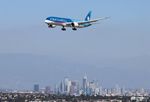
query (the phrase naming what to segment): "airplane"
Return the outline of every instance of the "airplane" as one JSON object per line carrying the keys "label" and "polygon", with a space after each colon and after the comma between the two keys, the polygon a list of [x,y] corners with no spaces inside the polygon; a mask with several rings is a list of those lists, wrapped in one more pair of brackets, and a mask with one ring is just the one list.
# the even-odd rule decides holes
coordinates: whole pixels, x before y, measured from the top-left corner
{"label": "airplane", "polygon": [[108,18],[110,17],[105,17],[97,19],[95,19],[91,20],[91,13],[92,13],[90,10],[89,12],[85,18],[85,20],[79,20],[67,18],[64,18],[51,16],[47,18],[46,18],[45,22],[48,26],[50,28],[55,28],[56,26],[60,26],[63,28],[60,30],[65,31],[66,31],[66,27],[71,27],[74,31],[78,29],[76,28],[83,28],[88,27],[94,24],[96,24],[96,22],[100,21],[98,20],[103,20]]}

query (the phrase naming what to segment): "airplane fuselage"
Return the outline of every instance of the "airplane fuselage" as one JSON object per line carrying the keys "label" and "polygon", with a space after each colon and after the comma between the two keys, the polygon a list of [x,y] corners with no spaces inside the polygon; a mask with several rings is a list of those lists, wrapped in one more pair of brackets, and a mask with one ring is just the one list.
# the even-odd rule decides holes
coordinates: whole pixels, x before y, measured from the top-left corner
{"label": "airplane fuselage", "polygon": [[[75,27],[76,25],[76,28],[82,28],[87,27],[92,25],[90,24],[81,24],[79,25],[76,23],[83,20],[78,20],[67,18],[55,17],[51,16],[51,17],[46,18],[45,23],[47,23],[49,25],[53,25],[67,27],[73,27],[73,23]],[[71,22],[71,26],[70,24]]]}

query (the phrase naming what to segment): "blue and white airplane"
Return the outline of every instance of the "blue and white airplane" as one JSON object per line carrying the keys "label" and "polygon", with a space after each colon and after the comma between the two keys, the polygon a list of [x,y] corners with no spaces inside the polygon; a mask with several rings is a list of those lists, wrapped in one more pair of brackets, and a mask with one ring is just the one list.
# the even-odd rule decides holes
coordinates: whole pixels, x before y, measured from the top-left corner
{"label": "blue and white airplane", "polygon": [[63,31],[66,31],[66,27],[71,27],[73,31],[74,30],[77,30],[77,28],[83,28],[88,27],[96,23],[97,21],[106,19],[109,17],[107,17],[96,19],[91,20],[91,12],[92,14],[91,10],[87,15],[85,19],[86,20],[78,20],[67,18],[53,17],[53,16],[46,18],[45,23],[47,24],[49,28],[55,28],[57,26],[61,26]]}

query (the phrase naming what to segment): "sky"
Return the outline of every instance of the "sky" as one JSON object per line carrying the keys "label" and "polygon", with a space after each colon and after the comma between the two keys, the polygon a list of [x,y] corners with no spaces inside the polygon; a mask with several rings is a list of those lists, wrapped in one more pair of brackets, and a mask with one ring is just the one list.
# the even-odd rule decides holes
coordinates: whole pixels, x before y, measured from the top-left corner
{"label": "sky", "polygon": [[[150,72],[149,66],[150,48],[149,43],[150,45],[150,28],[150,12],[149,14],[150,5],[149,7],[150,1],[148,0],[74,0],[76,1],[70,0],[37,0],[27,0],[23,1],[17,0],[9,1],[11,0],[0,0],[0,24],[0,52],[2,61],[0,67],[0,83],[4,83],[0,87],[9,88],[12,86],[15,88],[21,87],[26,88],[32,87],[32,84],[37,83],[44,85],[57,82],[67,75],[75,79],[81,80],[85,72],[91,79],[94,78],[104,85],[109,87],[114,85],[116,83],[130,87],[145,87],[147,88],[150,84],[149,82],[139,81],[138,78],[150,77],[147,72]],[[61,27],[57,27],[54,29],[49,29],[43,21],[49,16],[55,16],[71,18],[78,19],[84,19],[86,15],[90,11],[92,11],[92,18],[106,17],[110,16],[111,18],[107,20],[102,21],[98,24],[92,26],[88,28],[79,29],[76,31],[72,31],[69,27],[66,32],[61,32]],[[55,69],[48,68],[47,64],[41,64],[41,67],[35,69],[38,74],[30,73],[34,70],[33,66],[38,66],[35,56],[44,56],[56,59],[51,61],[58,64],[58,76],[54,76],[54,74],[50,71]],[[21,56],[22,66],[21,70],[18,70],[18,58],[15,62],[10,64],[16,67],[9,66],[10,60],[3,61],[3,58],[9,59],[9,57],[14,58],[14,54],[16,56]],[[128,75],[132,77],[132,73],[136,71],[137,74],[133,74],[133,78],[126,77],[126,75],[121,79],[119,74],[116,72],[124,73],[124,69],[127,74],[128,72],[132,72]],[[31,63],[25,63],[28,60],[24,58],[24,54],[30,58],[36,62],[32,66]],[[108,75],[101,72],[107,73],[109,69],[104,69],[107,67],[112,68],[108,72],[115,71]],[[17,74],[26,69],[28,73],[23,75]],[[110,78],[111,76],[115,76],[116,80],[112,81]],[[24,67],[27,64],[28,64],[30,71]],[[44,77],[55,77],[55,80],[51,78],[47,79]],[[136,80],[135,84],[129,82],[132,80]],[[52,75],[44,75],[48,71]],[[45,73],[39,73],[43,70],[47,70]],[[46,80],[53,80],[43,82],[44,78]],[[123,70],[119,68],[126,66]],[[76,71],[72,72],[70,71],[75,69],[76,67]],[[43,60],[50,60],[45,57]],[[18,87],[14,83],[19,83]],[[118,69],[116,65],[120,65]],[[73,67],[69,70],[68,67]],[[83,72],[77,71],[79,69]],[[141,74],[140,74],[142,70],[144,72]],[[43,65],[43,69],[39,69],[42,67]],[[83,68],[87,66],[87,69]],[[98,70],[101,73],[97,73]],[[27,78],[28,74],[29,74],[29,78]],[[132,63],[128,62],[131,60]],[[94,67],[96,69],[91,69]],[[65,71],[61,73],[64,69]],[[37,76],[33,78],[32,76]],[[4,75],[8,75],[7,77]]]}

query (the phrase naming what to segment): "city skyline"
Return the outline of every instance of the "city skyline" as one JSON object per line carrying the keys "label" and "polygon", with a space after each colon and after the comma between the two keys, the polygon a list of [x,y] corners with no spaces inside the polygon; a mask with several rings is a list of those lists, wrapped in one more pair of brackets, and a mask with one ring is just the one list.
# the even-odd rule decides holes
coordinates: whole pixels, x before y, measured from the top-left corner
{"label": "city skyline", "polygon": [[0,92],[5,93],[20,93],[37,94],[54,95],[58,96],[62,95],[69,96],[67,95],[76,96],[83,96],[81,95],[90,96],[104,96],[108,97],[119,96],[127,96],[125,97],[132,96],[141,97],[145,97],[149,96],[150,92],[150,89],[146,89],[141,87],[142,88],[132,88],[122,87],[117,84],[112,87],[108,88],[104,86],[101,86],[97,81],[93,80],[89,80],[87,76],[85,74],[80,81],[78,80],[73,80],[68,77],[63,77],[65,78],[60,81],[57,82],[59,83],[54,85],[56,86],[51,85],[47,85],[43,87],[39,86],[41,85],[37,83],[33,85],[32,89],[20,89],[22,90],[14,89],[1,89],[0,87]]}

